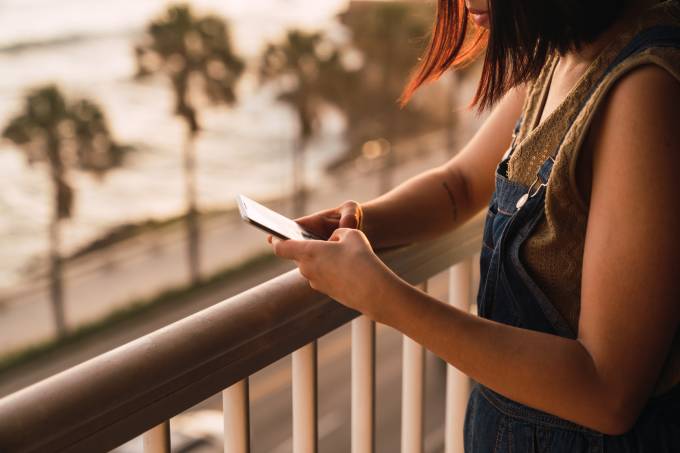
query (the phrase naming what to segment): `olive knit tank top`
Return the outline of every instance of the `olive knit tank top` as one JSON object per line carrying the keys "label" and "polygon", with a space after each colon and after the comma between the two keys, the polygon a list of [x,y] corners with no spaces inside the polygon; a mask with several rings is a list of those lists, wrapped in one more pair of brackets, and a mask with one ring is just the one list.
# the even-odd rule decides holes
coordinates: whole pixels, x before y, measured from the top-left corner
{"label": "olive knit tank top", "polygon": [[[538,77],[528,88],[528,94],[523,110],[523,121],[517,137],[517,146],[508,163],[508,176],[510,180],[527,185],[531,185],[540,166],[556,148],[560,146],[546,190],[545,215],[522,246],[521,257],[526,267],[547,297],[577,334],[580,309],[581,272],[588,212],[588,207],[576,184],[576,162],[595,112],[605,99],[610,89],[620,78],[633,69],[642,65],[653,64],[665,69],[680,82],[680,50],[662,47],[652,48],[627,58],[605,77],[581,110],[582,104],[591,88],[602,76],[621,49],[640,31],[653,26],[663,25],[680,26],[680,6],[676,0],[668,0],[655,5],[639,18],[634,26],[614,39],[596,58],[561,104],[538,125],[558,56],[551,58]],[[680,382],[680,334],[676,333],[674,344],[655,390],[655,395],[661,394]]]}

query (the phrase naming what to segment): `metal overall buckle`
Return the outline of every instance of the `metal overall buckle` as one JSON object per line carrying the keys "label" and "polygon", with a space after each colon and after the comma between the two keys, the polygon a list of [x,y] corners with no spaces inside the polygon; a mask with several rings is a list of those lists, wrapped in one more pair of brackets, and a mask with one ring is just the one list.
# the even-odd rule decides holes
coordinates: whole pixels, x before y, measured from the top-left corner
{"label": "metal overall buckle", "polygon": [[[537,172],[536,177],[530,186],[527,192],[520,197],[516,203],[516,208],[518,211],[525,205],[528,200],[538,194],[541,188],[547,187],[547,180],[545,183],[541,180],[539,172],[538,174]],[[554,161],[553,157],[549,157],[550,160]],[[537,187],[537,185],[540,181],[540,183]]]}

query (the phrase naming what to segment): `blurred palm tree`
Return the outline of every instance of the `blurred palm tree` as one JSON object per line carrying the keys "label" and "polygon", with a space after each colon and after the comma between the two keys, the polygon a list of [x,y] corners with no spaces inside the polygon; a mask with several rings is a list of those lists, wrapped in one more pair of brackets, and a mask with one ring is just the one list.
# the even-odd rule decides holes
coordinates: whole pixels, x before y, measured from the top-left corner
{"label": "blurred palm tree", "polygon": [[293,214],[300,217],[305,211],[306,199],[305,176],[305,164],[306,150],[310,140],[320,127],[320,115],[325,104],[338,105],[343,94],[340,87],[344,86],[341,81],[352,77],[355,71],[347,68],[343,61],[343,48],[330,40],[321,32],[306,32],[298,30],[289,30],[282,42],[268,44],[261,57],[260,74],[261,83],[277,81],[280,91],[278,99],[289,105],[294,111],[298,119],[299,129],[296,141],[293,146]]}
{"label": "blurred palm tree", "polygon": [[120,165],[127,148],[116,144],[112,139],[105,116],[97,105],[87,100],[79,100],[69,103],[55,85],[49,85],[31,90],[25,98],[23,110],[11,119],[1,135],[16,145],[26,154],[29,164],[46,161],[53,189],[53,208],[49,226],[50,292],[57,334],[63,336],[67,331],[64,313],[62,275],[61,240],[60,228],[62,220],[70,218],[73,213],[74,191],[67,178],[67,172],[71,168],[87,171],[101,178],[109,170]]}
{"label": "blurred palm tree", "polygon": [[212,15],[197,17],[187,5],[177,5],[169,7],[165,13],[148,25],[143,39],[135,48],[139,78],[159,73],[168,78],[172,84],[175,100],[174,112],[186,123],[186,137],[183,150],[187,212],[188,248],[189,269],[192,283],[200,281],[199,234],[195,166],[195,140],[201,128],[198,112],[201,98],[213,105],[233,105],[236,101],[235,86],[244,69],[244,62],[233,52],[228,27],[222,18]]}
{"label": "blurred palm tree", "polygon": [[349,139],[355,154],[361,153],[362,145],[370,141],[382,143],[380,156],[384,161],[381,173],[380,192],[386,192],[392,186],[392,171],[397,159],[391,147],[398,139],[419,134],[442,126],[445,119],[436,117],[430,110],[420,107],[414,101],[400,111],[397,100],[427,42],[426,38],[431,29],[434,10],[430,2],[402,2],[353,2],[347,11],[339,16],[341,23],[347,27],[352,37],[352,45],[361,53],[363,63],[358,81],[353,81],[355,86],[345,88],[346,96],[342,99],[348,118]]}

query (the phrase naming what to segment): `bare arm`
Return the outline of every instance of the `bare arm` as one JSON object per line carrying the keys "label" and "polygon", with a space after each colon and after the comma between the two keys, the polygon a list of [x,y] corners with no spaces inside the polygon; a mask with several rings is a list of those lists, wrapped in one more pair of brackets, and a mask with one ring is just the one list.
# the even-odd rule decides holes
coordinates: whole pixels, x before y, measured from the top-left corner
{"label": "bare arm", "polygon": [[363,229],[373,246],[377,248],[400,245],[434,237],[447,231],[469,219],[487,204],[494,188],[494,169],[510,143],[513,128],[519,116],[525,95],[525,88],[517,88],[506,95],[473,138],[455,157],[445,164],[430,170],[410,179],[389,192],[363,205],[364,218]]}
{"label": "bare arm", "polygon": [[592,190],[583,262],[582,291],[578,338],[574,340],[490,321],[464,312],[424,294],[395,275],[373,253],[365,235],[355,229],[339,228],[328,241],[275,241],[273,245],[276,255],[297,261],[301,274],[309,280],[309,285],[344,304],[405,333],[477,381],[514,400],[607,434],[621,434],[631,428],[652,392],[680,322],[680,283],[676,275],[680,265],[680,210],[676,209],[680,193],[680,178],[675,174],[680,166],[680,128],[676,126],[680,105],[680,85],[666,72],[656,67],[645,67],[632,72],[614,87],[597,121],[592,125],[590,146],[585,149],[593,154]]}
{"label": "bare arm", "polygon": [[400,280],[384,285],[390,290],[371,306],[377,319],[406,333],[476,380],[512,399],[608,434],[621,434],[631,427],[652,392],[680,321],[680,285],[676,276],[680,265],[680,247],[677,234],[680,229],[680,212],[677,208],[680,186],[676,173],[680,165],[680,132],[675,123],[680,111],[680,85],[666,72],[656,67],[645,67],[630,74],[615,87],[604,109],[592,128],[593,182],[583,267],[581,308],[578,339],[574,340],[508,326],[476,317],[437,301]]}

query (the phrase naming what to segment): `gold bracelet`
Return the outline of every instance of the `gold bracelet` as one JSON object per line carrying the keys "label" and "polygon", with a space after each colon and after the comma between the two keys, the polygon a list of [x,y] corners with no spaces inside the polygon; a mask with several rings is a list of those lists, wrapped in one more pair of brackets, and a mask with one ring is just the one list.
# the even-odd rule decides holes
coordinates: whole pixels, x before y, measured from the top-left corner
{"label": "gold bracelet", "polygon": [[362,231],[364,218],[363,209],[359,203],[357,203],[357,212],[356,216],[358,217],[357,222],[357,229],[361,231]]}

